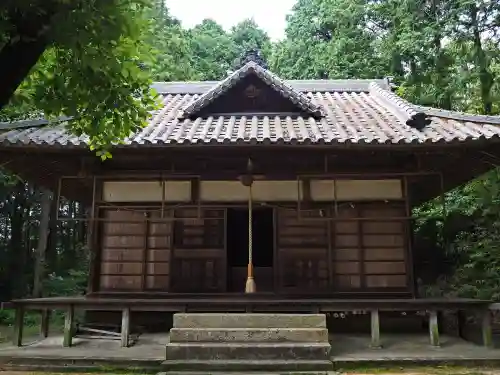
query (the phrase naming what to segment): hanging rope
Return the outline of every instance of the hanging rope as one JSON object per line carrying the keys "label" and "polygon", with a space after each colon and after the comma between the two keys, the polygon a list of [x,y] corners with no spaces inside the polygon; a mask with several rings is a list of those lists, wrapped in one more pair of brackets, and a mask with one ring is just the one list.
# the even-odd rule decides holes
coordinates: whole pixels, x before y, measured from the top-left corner
{"label": "hanging rope", "polygon": [[245,293],[256,293],[256,286],[254,278],[253,269],[253,246],[252,215],[252,211],[253,207],[252,206],[253,202],[252,191],[252,186],[251,182],[249,185],[248,208],[248,262],[247,279],[245,287]]}
{"label": "hanging rope", "polygon": [[252,217],[253,203],[252,188],[252,184],[250,184],[249,187],[249,191],[248,212],[248,255],[249,273],[250,275],[250,266],[252,269],[252,274],[249,276],[253,276],[253,240],[252,223],[253,215]]}

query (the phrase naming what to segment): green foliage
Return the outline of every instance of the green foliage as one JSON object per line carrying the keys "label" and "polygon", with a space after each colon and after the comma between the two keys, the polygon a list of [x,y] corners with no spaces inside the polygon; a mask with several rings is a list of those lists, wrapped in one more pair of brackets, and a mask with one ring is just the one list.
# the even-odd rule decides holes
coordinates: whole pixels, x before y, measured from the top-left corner
{"label": "green foliage", "polygon": [[272,48],[271,42],[266,32],[259,28],[253,19],[247,19],[240,22],[231,29],[230,37],[235,46],[236,51],[239,56],[252,49],[259,49],[265,59],[269,58]]}
{"label": "green foliage", "polygon": [[224,29],[213,20],[205,20],[189,31],[189,38],[191,51],[195,57],[193,60],[193,67],[196,72],[196,78],[200,80],[219,80],[225,77],[231,68],[232,61],[237,57],[237,51],[236,46]]}
{"label": "green foliage", "polygon": [[417,221],[417,237],[432,236],[446,258],[450,260],[452,267],[448,272],[444,272],[431,284],[423,285],[423,292],[428,295],[450,295],[464,297],[500,300],[500,223],[498,219],[500,212],[500,170],[496,169],[476,180],[446,194],[444,211],[441,202],[437,200],[428,202],[415,210],[414,215]]}
{"label": "green foliage", "polygon": [[[152,63],[153,57],[150,53],[150,48],[144,41],[149,30],[149,23],[145,16],[151,5],[149,0],[123,0],[101,1],[76,0],[20,1],[7,1],[4,12],[0,13],[0,34],[5,40],[17,21],[8,17],[13,11],[26,9],[24,22],[28,23],[37,11],[53,13],[47,35],[50,42],[47,50],[18,90],[4,116],[15,117],[15,112],[43,112],[49,119],[62,115],[75,117],[68,125],[68,129],[75,134],[88,136],[91,148],[97,150],[102,159],[110,156],[107,151],[111,145],[119,143],[143,126],[151,110],[155,108],[154,96],[150,89],[150,73],[143,67]],[[17,37],[10,35],[11,42]]]}
{"label": "green foliage", "polygon": [[[50,30],[49,48],[19,89],[8,107],[0,113],[0,120],[33,117],[43,114],[52,118],[62,114],[76,117],[67,126],[75,134],[88,136],[92,147],[103,158],[110,157],[110,146],[121,142],[129,135],[143,126],[148,114],[157,104],[149,88],[150,80],[218,80],[224,78],[242,52],[250,48],[260,48],[275,73],[287,79],[357,78],[394,77],[400,95],[416,103],[442,108],[488,114],[500,113],[500,91],[498,76],[500,69],[499,39],[496,31],[500,17],[500,3],[463,0],[439,0],[428,2],[417,0],[298,0],[288,18],[285,39],[275,44],[251,19],[242,21],[228,32],[213,20],[206,20],[188,31],[170,13],[162,0],[113,0],[105,2],[94,0],[7,0],[6,7],[0,8],[0,49],[15,31],[8,9],[22,9],[27,20],[38,10],[61,6],[54,14],[58,27]],[[422,288],[427,295],[453,295],[500,299],[499,229],[500,177],[496,170],[445,195],[445,208],[439,198],[414,209],[416,237],[431,245],[439,257],[440,274],[433,278],[423,277]],[[7,288],[17,295],[29,294],[33,255],[34,231],[39,215],[38,192],[13,176],[1,175],[2,221],[0,228],[0,296]],[[50,295],[80,294],[85,288],[86,251],[82,246],[81,226],[58,223],[57,230],[62,242],[52,245],[54,250],[49,255],[49,276],[45,286]],[[14,286],[9,274],[25,266],[27,275]],[[29,254],[28,259],[23,259],[17,254]]]}
{"label": "green foliage", "polygon": [[190,44],[188,38],[188,32],[181,27],[180,22],[171,16],[161,0],[158,5],[149,10],[149,19],[151,20],[150,31],[147,37],[148,44],[153,47],[155,59],[151,65],[151,72],[152,76],[155,81],[183,81],[195,78],[195,71],[192,66],[193,57],[190,48]]}

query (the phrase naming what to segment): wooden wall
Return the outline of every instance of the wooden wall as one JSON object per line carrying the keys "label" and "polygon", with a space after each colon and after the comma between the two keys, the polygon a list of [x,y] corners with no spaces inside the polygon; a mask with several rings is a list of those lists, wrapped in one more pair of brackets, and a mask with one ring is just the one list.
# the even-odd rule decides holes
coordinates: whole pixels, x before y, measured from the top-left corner
{"label": "wooden wall", "polygon": [[407,256],[408,242],[406,232],[406,220],[393,220],[406,216],[404,202],[398,203],[358,203],[345,203],[338,206],[335,221],[321,221],[321,213],[326,216],[331,208],[321,210],[315,209],[301,212],[299,217],[296,210],[287,208],[279,210],[277,231],[280,280],[285,289],[299,291],[364,291],[407,290],[410,286]]}
{"label": "wooden wall", "polygon": [[[316,179],[300,181],[255,181],[253,192],[254,203],[266,202],[267,207],[274,207],[274,240],[273,267],[267,270],[275,291],[304,293],[409,291],[413,290],[409,249],[408,213],[402,181],[398,179],[378,180]],[[93,290],[116,291],[224,292],[236,288],[228,288],[227,252],[226,235],[227,207],[238,206],[245,207],[249,189],[237,181],[180,181],[108,181],[103,184],[102,202],[107,208],[101,209],[100,217],[104,219],[100,229],[101,247],[98,286]],[[194,206],[193,196],[204,201],[203,207]],[[166,210],[162,213],[160,202],[163,198]],[[297,206],[297,199],[303,202],[300,211]],[[140,208],[142,204],[151,208]]]}
{"label": "wooden wall", "polygon": [[[101,215],[104,220],[101,225],[101,246],[99,291],[174,291],[178,292],[199,291],[221,291],[225,286],[224,209],[202,209],[203,219],[196,219],[198,208],[177,208],[164,211],[164,219],[160,218],[161,212],[160,208],[152,209],[133,209],[106,208],[102,210]],[[165,218],[178,217],[176,221],[166,221]]]}
{"label": "wooden wall", "polygon": [[[406,216],[404,201],[388,202],[346,202],[338,205],[336,209],[330,205],[304,210],[298,214],[296,206],[291,205],[275,208],[276,247],[274,251],[276,280],[276,291],[287,293],[350,292],[398,292],[411,290],[411,276],[408,252],[407,220],[401,219]],[[101,215],[107,220],[101,223],[102,250],[100,258],[100,291],[227,292],[227,263],[225,237],[226,208],[201,208],[201,218],[197,218],[198,207],[165,210],[165,217],[176,217],[175,221],[157,221],[160,217],[160,208],[155,209],[103,209]],[[324,220],[333,214],[336,220]]]}

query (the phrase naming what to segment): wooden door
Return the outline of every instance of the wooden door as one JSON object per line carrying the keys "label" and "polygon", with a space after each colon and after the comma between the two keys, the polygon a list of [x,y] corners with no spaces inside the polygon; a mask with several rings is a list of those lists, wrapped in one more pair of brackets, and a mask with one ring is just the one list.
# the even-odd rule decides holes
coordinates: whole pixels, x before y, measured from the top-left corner
{"label": "wooden door", "polygon": [[141,291],[152,290],[169,291],[172,230],[172,222],[161,220],[159,210],[120,209],[114,208],[112,209],[103,209],[102,215],[105,220],[102,224],[101,229],[100,283],[100,291]]}
{"label": "wooden door", "polygon": [[406,220],[393,220],[405,216],[405,208],[403,202],[355,202],[357,203],[340,205],[337,214],[337,220],[332,223],[332,248],[333,288],[338,291],[348,292],[393,291],[403,291],[409,288],[408,279],[406,254],[407,248]]}
{"label": "wooden door", "polygon": [[197,208],[188,208],[175,211],[178,218],[175,222],[174,245],[172,263],[172,275],[171,286],[173,291],[194,293],[203,292],[220,292],[225,290],[226,284],[226,257],[224,243],[224,209],[202,209],[202,218],[194,218],[197,214]]}
{"label": "wooden door", "polygon": [[[329,247],[328,222],[320,220],[303,220],[298,218],[297,209],[277,209],[277,236],[278,274],[280,290],[284,292],[311,293],[327,291],[329,282],[328,257]],[[320,218],[319,210],[301,213],[302,216],[309,215],[313,217]]]}

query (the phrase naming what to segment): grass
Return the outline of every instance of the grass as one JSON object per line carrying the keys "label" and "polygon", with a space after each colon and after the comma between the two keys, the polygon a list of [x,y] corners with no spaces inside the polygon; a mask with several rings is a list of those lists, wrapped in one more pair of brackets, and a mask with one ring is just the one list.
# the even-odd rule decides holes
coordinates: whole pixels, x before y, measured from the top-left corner
{"label": "grass", "polygon": [[[500,370],[475,368],[451,367],[422,367],[418,368],[412,368],[404,369],[400,368],[386,369],[360,369],[359,371],[351,370],[347,372],[341,372],[341,374],[350,375],[381,375],[385,374],[392,375],[495,375],[500,374]],[[11,373],[17,375],[68,375],[68,372],[26,372],[20,371],[10,372],[4,372],[0,371],[0,375],[6,375]],[[130,373],[120,373],[104,370],[99,372],[111,375],[130,375]],[[97,373],[93,372],[91,373],[72,373],[75,375],[94,375]]]}
{"label": "grass", "polygon": [[383,375],[387,374],[394,375],[401,375],[405,374],[412,375],[500,375],[500,371],[499,369],[483,367],[476,368],[472,368],[452,366],[421,366],[417,367],[409,367],[405,368],[401,367],[396,367],[356,368],[345,371],[339,369],[339,373],[351,375]]}
{"label": "grass", "polygon": [[[13,327],[11,326],[0,325],[0,344],[6,343],[11,341],[13,337]],[[23,330],[23,336],[26,337],[34,337],[38,335],[39,331],[39,327],[35,326],[25,326]]]}
{"label": "grass", "polygon": [[[0,325],[0,345],[5,344],[12,341],[13,337],[13,327],[10,325]],[[40,333],[40,329],[39,325],[25,325],[23,329],[23,340],[25,339],[36,338]],[[51,324],[50,329],[50,334],[57,334],[62,333],[62,326],[59,324]]]}

